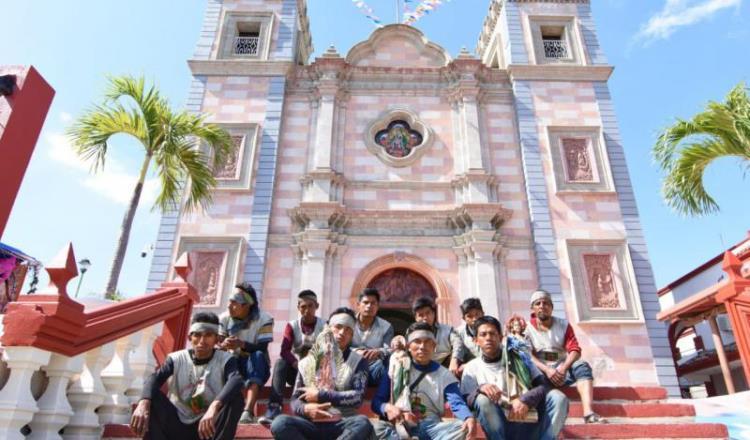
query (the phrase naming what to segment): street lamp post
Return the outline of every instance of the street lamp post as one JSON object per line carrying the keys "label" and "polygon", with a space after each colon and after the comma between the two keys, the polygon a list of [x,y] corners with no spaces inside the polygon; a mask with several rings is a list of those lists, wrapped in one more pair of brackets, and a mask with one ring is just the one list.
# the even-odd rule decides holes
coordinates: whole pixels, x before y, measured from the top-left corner
{"label": "street lamp post", "polygon": [[84,258],[78,261],[79,268],[81,275],[79,279],[79,280],[76,291],[75,296],[77,298],[82,282],[84,276],[87,271],[90,267],[91,263],[89,259]]}

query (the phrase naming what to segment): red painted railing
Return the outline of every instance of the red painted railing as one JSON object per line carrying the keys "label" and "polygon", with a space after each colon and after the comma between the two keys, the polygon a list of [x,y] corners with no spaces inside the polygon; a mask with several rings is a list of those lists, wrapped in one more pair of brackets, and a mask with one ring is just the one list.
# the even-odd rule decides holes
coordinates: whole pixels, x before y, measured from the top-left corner
{"label": "red painted railing", "polygon": [[156,292],[86,312],[83,305],[71,299],[66,292],[67,283],[78,275],[72,245],[68,245],[46,269],[50,277],[50,286],[38,294],[20,296],[17,301],[9,305],[3,321],[3,334],[0,340],[3,346],[29,346],[69,356],[74,356],[116,340],[160,322],[164,322],[163,332],[154,344],[154,354],[158,363],[162,363],[168,353],[185,347],[188,329],[194,303],[199,299],[193,287],[185,281],[191,270],[189,258],[186,253],[174,264],[175,280],[163,283]]}

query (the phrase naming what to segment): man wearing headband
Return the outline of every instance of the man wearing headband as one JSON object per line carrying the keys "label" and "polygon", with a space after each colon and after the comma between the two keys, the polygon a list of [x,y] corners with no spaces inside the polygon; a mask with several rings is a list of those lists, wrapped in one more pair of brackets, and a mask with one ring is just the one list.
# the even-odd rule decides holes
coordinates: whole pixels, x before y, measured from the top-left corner
{"label": "man wearing headband", "polygon": [[530,324],[526,329],[526,336],[533,353],[532,360],[539,370],[557,387],[569,386],[575,383],[580,395],[585,423],[606,423],[606,420],[593,411],[592,407],[593,395],[593,374],[590,365],[581,359],[581,350],[573,329],[567,320],[552,316],[553,306],[551,295],[546,291],[539,289],[532,293],[530,301],[531,313]]}
{"label": "man wearing headband", "polygon": [[223,313],[220,318],[220,324],[221,348],[235,354],[238,358],[240,369],[244,379],[247,390],[245,408],[240,419],[241,424],[256,423],[255,406],[260,388],[264,385],[270,376],[270,361],[268,353],[268,346],[273,336],[273,318],[259,309],[256,292],[250,283],[245,282],[236,285],[236,291],[230,298],[227,312]]}
{"label": "man wearing headband", "polygon": [[[218,341],[219,319],[214,313],[200,312],[193,317],[189,335],[191,347],[168,355],[163,365],[145,381],[141,397],[132,416],[130,426],[137,437],[143,437],[147,432],[151,440],[163,440],[176,439],[229,440],[234,438],[243,406],[241,391],[242,381],[237,361],[231,354],[213,349]],[[163,394],[160,389],[166,381],[168,385],[167,395]]]}
{"label": "man wearing headband", "polygon": [[[373,433],[372,425],[366,416],[357,413],[362,402],[367,382],[367,361],[350,347],[356,323],[354,312],[350,308],[342,307],[335,310],[329,318],[328,329],[324,330],[307,356],[299,362],[299,371],[292,397],[291,409],[294,415],[281,415],[275,418],[271,426],[271,431],[275,439],[330,439],[367,440]],[[319,350],[320,341],[332,336],[336,349],[329,353],[327,349]],[[335,384],[332,389],[318,386],[325,381],[330,381]]]}
{"label": "man wearing headband", "polygon": [[286,384],[293,385],[298,371],[297,365],[299,360],[305,357],[325,325],[325,321],[315,315],[318,308],[317,295],[311,290],[303,290],[298,295],[297,309],[299,313],[299,319],[287,323],[284,330],[280,353],[280,357],[273,366],[272,385],[268,408],[264,416],[259,419],[259,424],[270,425],[275,417],[281,414],[283,398],[282,394]]}
{"label": "man wearing headband", "polygon": [[412,309],[415,317],[415,321],[428,324],[432,329],[436,337],[436,346],[432,359],[444,366],[449,361],[447,365],[450,371],[456,376],[460,376],[460,363],[464,353],[463,345],[460,337],[453,327],[449,325],[437,322],[437,306],[434,300],[429,297],[420,297],[413,302]]}
{"label": "man wearing headband", "polygon": [[[458,440],[474,437],[476,429],[476,420],[461,395],[456,377],[444,367],[432,359],[436,344],[436,339],[431,324],[417,322],[411,325],[406,331],[408,350],[412,360],[408,379],[410,396],[411,412],[406,412],[391,402],[391,381],[388,375],[384,376],[372,401],[372,410],[384,419],[374,422],[377,439],[398,440],[399,436],[395,427],[395,423],[403,423],[411,436],[417,436],[421,439],[442,440]],[[447,401],[456,421],[442,421]]]}
{"label": "man wearing headband", "polygon": [[[474,326],[475,340],[481,351],[479,356],[465,365],[461,381],[461,391],[468,403],[476,412],[487,439],[532,439],[555,440],[563,427],[568,413],[568,399],[558,390],[551,390],[541,373],[535,369],[527,369],[531,382],[529,389],[519,396],[511,396],[503,395],[511,389],[503,357],[502,334],[500,321],[490,316],[484,316],[477,319]],[[535,423],[521,422],[526,419],[530,408],[536,408],[538,419]],[[509,400],[508,417],[500,404]]]}
{"label": "man wearing headband", "polygon": [[377,385],[386,372],[386,359],[390,353],[390,344],[394,334],[394,330],[391,324],[377,315],[379,308],[380,296],[378,290],[374,288],[366,288],[359,294],[357,308],[357,324],[355,328],[352,345],[368,362],[368,385],[373,387]]}

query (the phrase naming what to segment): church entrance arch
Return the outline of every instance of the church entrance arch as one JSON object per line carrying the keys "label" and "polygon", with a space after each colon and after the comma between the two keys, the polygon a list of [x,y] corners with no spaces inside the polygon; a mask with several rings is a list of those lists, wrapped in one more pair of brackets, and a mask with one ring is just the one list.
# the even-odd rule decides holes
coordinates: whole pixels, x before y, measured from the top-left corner
{"label": "church entrance arch", "polygon": [[389,321],[394,327],[396,334],[403,334],[406,328],[413,320],[411,305],[416,298],[427,296],[434,298],[438,306],[438,319],[442,322],[447,322],[449,314],[447,308],[449,301],[449,293],[446,285],[437,271],[419,257],[403,253],[398,252],[375,259],[363,268],[353,286],[352,295],[352,301],[356,303],[357,295],[366,287],[373,287],[378,289],[381,297],[379,317]]}

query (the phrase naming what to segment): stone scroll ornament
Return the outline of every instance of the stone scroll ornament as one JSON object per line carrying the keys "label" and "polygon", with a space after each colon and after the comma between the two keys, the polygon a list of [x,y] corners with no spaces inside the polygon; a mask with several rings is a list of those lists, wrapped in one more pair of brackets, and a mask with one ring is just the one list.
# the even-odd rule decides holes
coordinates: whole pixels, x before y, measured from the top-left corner
{"label": "stone scroll ornament", "polygon": [[568,180],[572,182],[592,182],[594,179],[594,175],[586,139],[567,138],[562,140],[565,162],[568,175]]}
{"label": "stone scroll ornament", "polygon": [[[320,390],[334,390],[343,388],[344,384],[337,382],[337,379],[345,380],[345,362],[343,354],[334,338],[331,328],[326,325],[324,329],[319,335],[305,358],[299,364],[299,370],[304,380],[305,387]],[[327,423],[341,418],[341,413],[335,408],[330,408],[326,410],[334,417],[325,419]]]}
{"label": "stone scroll ornament", "polygon": [[618,309],[622,307],[619,294],[616,287],[612,264],[612,257],[608,254],[601,255],[593,254],[589,254],[583,256],[585,270],[589,288],[592,307],[601,308]]}

